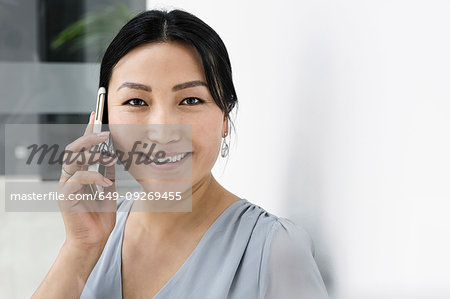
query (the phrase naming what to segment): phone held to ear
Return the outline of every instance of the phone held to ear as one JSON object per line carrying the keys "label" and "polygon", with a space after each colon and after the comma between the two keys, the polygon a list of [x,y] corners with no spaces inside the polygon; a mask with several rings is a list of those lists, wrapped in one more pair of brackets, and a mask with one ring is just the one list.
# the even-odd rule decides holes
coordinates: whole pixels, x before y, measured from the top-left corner
{"label": "phone held to ear", "polygon": [[[95,117],[93,128],[93,133],[98,133],[102,131],[102,120],[104,109],[106,94],[106,90],[104,87],[100,87],[98,90],[96,106]],[[110,141],[111,135],[110,138],[103,142],[99,144],[94,146],[90,151],[97,152],[101,152],[110,149]],[[97,163],[89,166],[88,169],[90,171],[96,171],[104,176],[106,171],[105,166]],[[96,184],[90,184],[90,186],[92,193],[97,201],[99,193],[104,191],[104,187]]]}

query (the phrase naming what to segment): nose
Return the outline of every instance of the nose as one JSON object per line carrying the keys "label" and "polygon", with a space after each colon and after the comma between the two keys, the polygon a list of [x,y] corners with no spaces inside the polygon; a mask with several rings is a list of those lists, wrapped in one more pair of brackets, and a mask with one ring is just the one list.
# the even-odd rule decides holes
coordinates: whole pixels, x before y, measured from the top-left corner
{"label": "nose", "polygon": [[155,143],[157,144],[164,145],[178,142],[181,138],[181,131],[178,124],[148,124],[147,127],[146,136],[151,143]]}
{"label": "nose", "polygon": [[155,105],[148,115],[146,130],[146,136],[151,143],[157,143],[155,144],[165,145],[171,143],[175,143],[181,139],[182,132],[176,112],[167,107],[165,107],[162,105]]}

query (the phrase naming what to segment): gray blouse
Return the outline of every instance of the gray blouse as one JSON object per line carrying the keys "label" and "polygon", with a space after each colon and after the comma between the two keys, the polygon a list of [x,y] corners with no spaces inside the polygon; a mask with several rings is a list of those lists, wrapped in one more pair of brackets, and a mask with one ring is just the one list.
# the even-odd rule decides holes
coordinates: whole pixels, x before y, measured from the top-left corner
{"label": "gray blouse", "polygon": [[[241,199],[228,207],[207,230],[196,247],[184,263],[178,270],[153,298],[158,299],[264,299],[287,299],[291,298],[310,299],[328,298],[328,294],[314,258],[314,248],[311,238],[305,230],[288,219],[275,216],[245,199]],[[122,299],[121,262],[122,241],[125,223],[133,201],[122,198],[118,200],[118,211],[116,217],[116,224],[97,263],[89,276],[80,298],[85,299]]]}

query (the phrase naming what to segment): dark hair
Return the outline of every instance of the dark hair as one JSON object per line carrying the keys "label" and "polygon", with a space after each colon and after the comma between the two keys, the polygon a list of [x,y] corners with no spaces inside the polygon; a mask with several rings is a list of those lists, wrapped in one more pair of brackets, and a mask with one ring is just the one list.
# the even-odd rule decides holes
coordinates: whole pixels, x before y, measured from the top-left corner
{"label": "dark hair", "polygon": [[[218,107],[224,112],[227,119],[232,123],[229,114],[237,103],[237,98],[232,79],[231,65],[225,45],[217,33],[209,26],[197,17],[185,11],[176,9],[171,11],[159,10],[151,10],[140,13],[123,26],[107,48],[101,63],[99,87],[108,88],[113,69],[120,59],[135,47],[148,43],[178,41],[194,46],[200,55],[209,91]],[[105,103],[103,119],[104,123],[108,123],[108,114],[107,103]]]}

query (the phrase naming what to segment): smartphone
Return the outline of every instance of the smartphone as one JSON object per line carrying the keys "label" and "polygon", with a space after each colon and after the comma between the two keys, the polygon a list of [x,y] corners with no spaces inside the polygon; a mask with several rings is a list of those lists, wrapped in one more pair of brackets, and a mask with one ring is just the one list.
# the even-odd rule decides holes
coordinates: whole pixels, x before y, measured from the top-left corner
{"label": "smartphone", "polygon": [[[93,128],[93,133],[98,133],[102,131],[102,127],[103,123],[102,121],[103,115],[106,96],[106,90],[103,86],[98,89],[96,105],[95,118]],[[111,145],[110,139],[108,139],[100,144],[94,146],[91,150],[97,152],[101,152],[102,150],[106,150],[110,149],[110,143]],[[93,164],[88,167],[88,171],[96,171],[105,176],[105,166],[98,164]],[[90,186],[92,193],[95,197],[95,199],[98,199],[98,193],[104,191],[104,187],[96,184],[90,184]]]}

